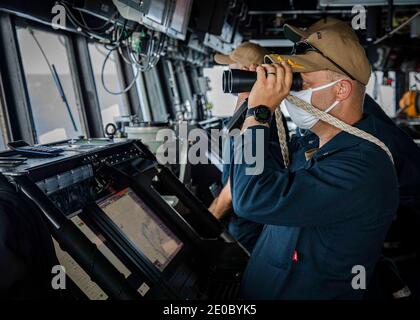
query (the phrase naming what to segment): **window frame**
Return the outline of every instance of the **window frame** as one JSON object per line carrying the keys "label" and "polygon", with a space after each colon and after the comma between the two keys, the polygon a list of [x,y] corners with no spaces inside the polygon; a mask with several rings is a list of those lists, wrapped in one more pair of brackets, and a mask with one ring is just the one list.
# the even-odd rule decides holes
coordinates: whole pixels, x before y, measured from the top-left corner
{"label": "window frame", "polygon": [[[23,65],[19,41],[17,37],[17,27],[27,26],[40,31],[62,35],[65,37],[69,66],[75,93],[75,97],[81,125],[82,134],[88,138],[100,138],[105,136],[101,113],[100,102],[95,82],[95,77],[88,46],[90,40],[72,30],[54,30],[50,24],[17,16],[11,13],[0,12],[0,58],[7,62],[1,69],[0,79],[5,90],[0,95],[2,99],[4,122],[6,131],[5,142],[16,140],[24,140],[31,144],[38,144],[38,139],[26,76]],[[150,89],[147,83],[145,74],[141,73],[134,86],[127,92],[121,95],[124,102],[124,108],[131,114],[137,114],[141,120],[153,121],[153,111],[149,104]],[[116,54],[117,74],[121,87],[126,87],[132,80],[135,75],[135,70],[124,62],[120,56]],[[156,79],[158,70],[153,70],[154,75]],[[12,93],[5,96],[4,92]],[[165,103],[161,109],[166,109]],[[164,110],[155,110],[156,113]]]}
{"label": "window frame", "polygon": [[1,132],[0,137],[4,146],[5,146],[4,150],[0,150],[2,151],[6,150],[8,142],[12,141],[11,136],[12,135],[11,128],[9,121],[10,118],[6,107],[6,102],[5,97],[6,97],[1,77],[0,78],[0,128]]}
{"label": "window frame", "polygon": [[[121,88],[127,87],[126,81],[127,77],[126,71],[121,65],[119,59],[120,57],[115,50],[110,56],[108,60],[115,59],[114,63],[115,61],[117,79]],[[132,110],[133,110],[132,105],[132,101],[128,95],[134,88],[131,88],[129,91],[120,95],[115,95],[120,97],[123,103],[123,109],[127,114],[131,114]],[[104,128],[107,124],[102,122],[102,110],[100,104],[100,100],[97,86],[102,86],[102,83],[100,81],[97,83],[94,70],[92,63],[91,62],[91,66],[93,81],[97,94],[99,106],[99,111],[101,115],[101,124]],[[90,62],[92,60],[91,53],[88,45],[95,44],[95,41],[87,41],[87,48]]]}
{"label": "window frame", "polygon": [[9,14],[0,12],[0,57],[3,62],[0,67],[0,71],[3,90],[10,93],[3,98],[4,107],[7,112],[7,121],[10,126],[10,140],[24,140],[31,144],[37,143],[37,136],[30,104],[29,94],[27,88],[26,81],[21,58],[20,49],[17,38],[15,23],[15,18]]}
{"label": "window frame", "polygon": [[[82,88],[80,81],[80,77],[76,65],[75,54],[72,38],[75,35],[71,32],[60,30],[55,30],[51,27],[18,17],[13,26],[16,34],[16,40],[19,47],[19,59],[22,66],[22,71],[24,76],[26,91],[28,92],[29,104],[34,124],[34,129],[36,133],[36,126],[33,115],[34,113],[31,103],[27,80],[23,64],[23,57],[20,48],[19,40],[17,37],[17,28],[24,24],[25,27],[29,27],[36,31],[44,32],[58,37],[63,36],[65,43],[65,50],[67,54],[67,58],[74,91],[77,112],[80,120],[81,132],[82,137],[88,135],[86,114],[81,94]],[[36,135],[36,140],[38,144],[38,135]]]}

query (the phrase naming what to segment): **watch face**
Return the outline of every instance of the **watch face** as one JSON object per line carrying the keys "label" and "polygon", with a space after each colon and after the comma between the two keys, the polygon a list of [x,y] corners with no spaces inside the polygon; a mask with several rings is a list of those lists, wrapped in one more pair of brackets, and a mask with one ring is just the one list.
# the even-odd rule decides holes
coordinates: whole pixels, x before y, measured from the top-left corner
{"label": "watch face", "polygon": [[254,111],[254,116],[256,120],[262,122],[266,122],[270,121],[271,117],[271,112],[268,108],[264,106],[259,106],[261,107],[256,107]]}

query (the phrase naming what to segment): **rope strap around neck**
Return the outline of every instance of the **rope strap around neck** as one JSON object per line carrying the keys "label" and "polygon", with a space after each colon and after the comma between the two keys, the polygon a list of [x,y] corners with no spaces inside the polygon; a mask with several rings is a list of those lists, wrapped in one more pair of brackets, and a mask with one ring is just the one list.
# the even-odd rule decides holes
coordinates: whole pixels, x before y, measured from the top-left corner
{"label": "rope strap around neck", "polygon": [[279,140],[280,147],[285,167],[288,168],[290,163],[289,150],[288,151],[287,138],[285,128],[282,120],[283,116],[279,106],[275,111],[275,117],[277,129]]}
{"label": "rope strap around neck", "polygon": [[[375,144],[385,151],[393,164],[394,162],[392,155],[387,146],[381,141],[377,138],[370,134],[358,128],[351,126],[327,113],[316,108],[315,107],[299,98],[289,94],[286,98],[289,102],[294,104],[303,110],[308,112],[323,121],[341,130],[358,137],[371,142]],[[277,121],[277,127],[280,125]]]}

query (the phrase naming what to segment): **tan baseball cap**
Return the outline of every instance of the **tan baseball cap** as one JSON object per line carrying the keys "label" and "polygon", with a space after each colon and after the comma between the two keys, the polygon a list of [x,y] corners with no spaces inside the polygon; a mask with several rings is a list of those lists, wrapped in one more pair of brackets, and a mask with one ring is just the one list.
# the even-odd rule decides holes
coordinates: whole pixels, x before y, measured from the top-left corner
{"label": "tan baseball cap", "polygon": [[266,49],[257,44],[249,42],[244,42],[238,46],[233,52],[228,55],[219,54],[215,54],[214,59],[218,64],[228,65],[229,64],[238,64],[241,66],[248,66],[254,64],[262,64],[264,61],[264,56],[270,53]]}
{"label": "tan baseball cap", "polygon": [[307,38],[313,33],[321,30],[335,25],[336,28],[345,29],[349,34],[353,34],[357,38],[356,34],[352,30],[350,26],[343,21],[330,17],[326,17],[319,20],[307,28],[301,28],[287,24],[284,25],[284,33],[285,37],[294,42],[297,42]]}
{"label": "tan baseball cap", "polygon": [[[288,25],[285,29],[288,38],[292,40],[307,42],[309,50],[301,54],[289,55],[280,55],[274,54],[265,56],[265,63],[287,61],[294,72],[310,72],[324,70],[331,70],[349,76],[365,85],[368,83],[371,72],[371,66],[367,58],[364,48],[361,46],[355,33],[349,26],[340,20],[330,18],[326,20],[321,20],[305,30]],[[310,46],[315,48],[322,53],[309,49]]]}

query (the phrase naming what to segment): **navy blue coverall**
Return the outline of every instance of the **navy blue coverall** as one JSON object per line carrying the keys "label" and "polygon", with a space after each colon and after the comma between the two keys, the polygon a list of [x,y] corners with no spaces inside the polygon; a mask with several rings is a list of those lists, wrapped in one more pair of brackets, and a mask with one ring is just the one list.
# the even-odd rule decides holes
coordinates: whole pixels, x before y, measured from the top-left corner
{"label": "navy blue coverall", "polygon": [[[245,136],[255,136],[257,129],[264,130],[264,171],[259,175],[247,175],[245,169],[254,165],[242,164],[231,164],[230,172],[233,207],[238,216],[265,225],[255,247],[243,278],[242,297],[249,299],[361,299],[363,291],[352,288],[353,268],[361,264],[365,269],[368,283],[382,246],[383,241],[398,206],[398,188],[394,166],[385,152],[374,144],[344,132],[338,134],[315,153],[309,161],[302,161],[303,167],[286,169],[280,165],[270,150],[270,129],[263,126],[255,126],[248,129]],[[374,135],[389,130],[386,124],[367,114],[355,126]],[[255,139],[245,139],[243,147],[255,149]],[[238,153],[242,145],[237,143],[234,151]],[[299,160],[299,153],[291,156]]]}
{"label": "navy blue coverall", "polygon": [[[395,125],[373,98],[366,94],[364,104],[364,112],[371,115],[385,123],[387,130],[383,131],[377,131],[377,137],[388,146],[393,156],[398,180],[399,192],[399,204],[400,208],[406,208],[420,212],[420,149],[406,133]],[[251,252],[262,230],[262,225],[255,223],[234,215],[229,225],[229,231]],[[310,149],[317,147],[319,142],[317,136],[308,130],[304,135],[300,135],[297,129],[298,135],[292,138],[289,144],[292,163],[298,161],[304,161],[304,152]],[[279,157],[279,163],[282,163],[278,140],[274,122],[271,126],[270,134],[270,138],[273,156]],[[225,184],[229,175],[229,165],[225,165],[223,172],[224,179],[223,182]],[[410,221],[416,220],[416,217],[411,217]],[[296,168],[299,164],[293,163]]]}

